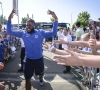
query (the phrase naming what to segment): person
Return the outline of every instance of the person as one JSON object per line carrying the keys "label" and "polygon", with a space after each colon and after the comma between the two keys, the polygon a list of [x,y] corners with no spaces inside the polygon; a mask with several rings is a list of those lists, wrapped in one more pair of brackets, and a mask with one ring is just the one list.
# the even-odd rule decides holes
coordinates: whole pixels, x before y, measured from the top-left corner
{"label": "person", "polygon": [[[58,40],[63,38],[63,29],[61,28],[59,28],[57,34]],[[58,44],[59,49],[62,50],[62,44]]]}
{"label": "person", "polygon": [[[0,90],[5,90],[4,82],[0,82]],[[0,64],[0,70],[4,68],[4,65],[1,61]]]}
{"label": "person", "polygon": [[89,67],[100,68],[100,58],[99,60],[100,56],[98,55],[87,55],[77,56],[79,55],[69,50],[66,50],[67,53],[69,53],[69,55],[55,55],[53,56],[53,60],[57,62],[58,64],[63,65],[76,66],[84,66]]}
{"label": "person", "polygon": [[23,72],[23,61],[25,57],[25,46],[23,41],[21,37],[20,39],[21,45],[21,51],[20,55],[21,61],[21,68],[17,71],[19,72]]}
{"label": "person", "polygon": [[[63,40],[66,41],[72,41],[72,38],[70,34],[69,35],[69,30],[66,28],[64,28],[63,33]],[[64,69],[63,73],[69,73],[71,69],[71,67],[69,66],[65,66],[65,71]],[[62,50],[66,50],[67,49],[71,47],[65,44],[62,44]]]}
{"label": "person", "polygon": [[81,39],[81,37],[84,33],[83,29],[79,26],[81,26],[81,23],[80,22],[76,22],[76,24],[75,25],[77,30],[76,31],[76,41],[80,41]]}
{"label": "person", "polygon": [[4,65],[1,61],[0,64],[0,70],[4,68]]}
{"label": "person", "polygon": [[0,36],[0,62],[3,62],[4,58],[4,45],[2,36]]}
{"label": "person", "polygon": [[57,34],[58,20],[57,16],[56,15],[53,11],[49,10],[48,9],[48,14],[52,16],[54,18],[54,22],[53,27],[51,31],[40,30],[36,30],[35,27],[35,21],[31,19],[29,19],[26,23],[26,30],[19,31],[15,30],[17,31],[12,31],[11,26],[12,28],[11,21],[12,17],[13,19],[13,15],[15,12],[15,10],[12,10],[12,11],[8,18],[7,27],[7,34],[18,37],[23,39],[25,47],[25,51],[26,59],[24,65],[24,74],[26,81],[26,90],[31,90],[31,81],[30,81],[32,76],[33,76],[34,71],[36,75],[39,75],[40,85],[43,86],[44,84],[43,78],[44,72],[44,64],[42,52],[42,47],[43,39],[46,38],[51,37]]}
{"label": "person", "polygon": [[0,90],[5,90],[4,82],[0,82]]}
{"label": "person", "polygon": [[0,36],[2,33],[2,25],[0,23]]}
{"label": "person", "polygon": [[7,56],[8,52],[8,41],[6,32],[2,32],[3,39],[4,43],[4,60],[8,60],[8,54]]}
{"label": "person", "polygon": [[[96,39],[94,39],[94,36],[90,34],[90,38],[88,43],[84,43],[86,42],[83,43],[84,45],[82,46],[86,46],[85,45],[90,47],[92,51],[92,53],[95,55],[83,55],[85,54],[80,55],[76,54],[76,53],[69,50],[66,50],[67,54],[66,52],[66,55],[55,55],[53,58],[53,60],[57,62],[59,64],[64,65],[79,66],[84,66],[88,67],[89,65],[89,67],[100,68],[100,62],[99,57],[100,59],[100,53],[97,52],[97,48],[100,48],[100,43],[96,43]],[[76,44],[78,45],[79,44],[82,45],[82,41],[81,43],[80,41],[79,43]]]}

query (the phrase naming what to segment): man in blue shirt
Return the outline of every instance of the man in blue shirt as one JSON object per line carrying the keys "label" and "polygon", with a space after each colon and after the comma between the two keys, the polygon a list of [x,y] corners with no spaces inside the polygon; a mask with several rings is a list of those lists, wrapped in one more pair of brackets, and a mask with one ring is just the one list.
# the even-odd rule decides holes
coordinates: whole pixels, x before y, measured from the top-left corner
{"label": "man in blue shirt", "polygon": [[24,68],[24,74],[26,81],[26,90],[31,90],[31,84],[30,80],[33,75],[34,71],[36,75],[39,75],[40,84],[42,87],[44,83],[43,79],[44,69],[44,64],[42,52],[42,43],[44,38],[52,37],[53,36],[57,34],[58,20],[57,16],[56,15],[53,11],[49,10],[48,9],[48,14],[49,14],[53,17],[55,21],[54,22],[52,31],[38,30],[38,31],[34,29],[35,25],[35,21],[31,19],[29,19],[26,23],[26,30],[22,31],[24,30],[20,31],[16,30],[17,31],[12,31],[11,26],[12,26],[11,24],[11,20],[13,16],[13,15],[15,12],[15,10],[12,10],[11,14],[9,16],[7,24],[7,34],[18,37],[23,39],[25,47],[25,51],[26,57]]}

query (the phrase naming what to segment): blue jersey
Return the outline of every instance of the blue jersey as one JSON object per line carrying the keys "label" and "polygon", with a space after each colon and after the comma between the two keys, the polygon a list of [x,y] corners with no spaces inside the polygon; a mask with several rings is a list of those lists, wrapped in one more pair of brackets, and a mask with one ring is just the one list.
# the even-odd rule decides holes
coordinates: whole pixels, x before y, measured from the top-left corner
{"label": "blue jersey", "polygon": [[[7,46],[6,45],[8,45],[8,39],[7,38],[4,38],[4,48],[7,48]],[[6,45],[5,44],[6,44]]]}
{"label": "blue jersey", "polygon": [[0,41],[0,54],[3,54],[4,50],[4,46],[3,41]]}
{"label": "blue jersey", "polygon": [[25,47],[25,53],[27,58],[32,59],[38,59],[42,57],[43,56],[42,53],[42,46],[43,40],[44,38],[48,38],[53,36],[57,34],[57,33],[58,22],[56,22],[58,21],[54,22],[52,31],[38,30],[34,30],[34,32],[30,33],[29,33],[25,30],[19,31],[15,30],[17,31],[12,30],[14,31],[11,30],[12,26],[11,28],[12,24],[11,26],[11,21],[8,21],[7,24],[7,34],[18,37],[23,39]]}

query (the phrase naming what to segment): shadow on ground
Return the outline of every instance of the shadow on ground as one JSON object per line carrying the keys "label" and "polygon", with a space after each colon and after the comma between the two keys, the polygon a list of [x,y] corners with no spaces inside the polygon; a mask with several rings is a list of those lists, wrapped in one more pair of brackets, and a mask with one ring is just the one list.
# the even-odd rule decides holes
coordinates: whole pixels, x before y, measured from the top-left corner
{"label": "shadow on ground", "polygon": [[[71,73],[66,74],[66,75],[62,73],[65,68],[64,66],[59,65],[58,66],[56,62],[52,61],[52,59],[46,55],[44,56],[45,70],[45,74],[44,79],[47,81],[43,87],[40,87],[39,82],[37,81],[32,81],[32,87],[33,87],[35,88],[31,90],[73,90],[74,87],[74,90],[85,90],[81,84],[76,81],[76,80],[80,79],[76,77]],[[16,73],[19,68],[20,68],[19,63],[20,65],[20,48],[15,55],[15,59],[11,59],[9,60],[5,63],[5,67],[4,69],[0,71],[0,73],[5,72],[12,73]],[[25,81],[23,80],[21,81],[5,81],[6,88],[9,88],[5,90],[25,90]],[[67,81],[68,81],[68,83],[56,82],[51,83],[51,81],[53,81],[57,75]],[[19,74],[16,78],[15,76],[13,77],[18,79],[20,76]],[[74,72],[73,68],[71,71],[73,71],[73,74]],[[1,78],[4,78],[2,74],[2,77],[0,77]],[[8,74],[8,78],[10,77]],[[48,53],[47,53],[48,55],[50,54]]]}
{"label": "shadow on ground", "polygon": [[[51,83],[46,82],[44,86],[41,87],[39,84],[40,83],[36,81],[32,81],[32,88],[31,86],[32,89],[30,90],[86,90],[82,85],[77,82],[75,83],[70,82],[72,83],[61,83],[57,82]],[[5,90],[25,90],[25,81],[5,81]]]}

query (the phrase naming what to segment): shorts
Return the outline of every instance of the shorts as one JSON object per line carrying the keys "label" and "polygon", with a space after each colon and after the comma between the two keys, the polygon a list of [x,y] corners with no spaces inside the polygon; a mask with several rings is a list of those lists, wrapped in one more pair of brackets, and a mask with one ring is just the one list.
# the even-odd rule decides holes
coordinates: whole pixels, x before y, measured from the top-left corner
{"label": "shorts", "polygon": [[44,63],[43,56],[42,58],[36,59],[33,60],[33,59],[26,58],[26,62],[24,62],[24,68],[23,66],[24,74],[25,79],[31,79],[31,78],[34,74],[35,72],[35,75],[43,75],[44,73]]}

